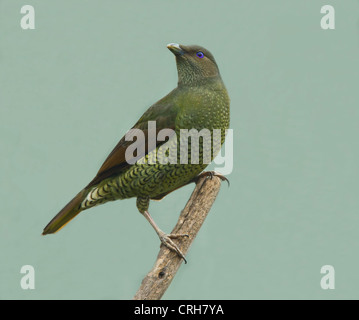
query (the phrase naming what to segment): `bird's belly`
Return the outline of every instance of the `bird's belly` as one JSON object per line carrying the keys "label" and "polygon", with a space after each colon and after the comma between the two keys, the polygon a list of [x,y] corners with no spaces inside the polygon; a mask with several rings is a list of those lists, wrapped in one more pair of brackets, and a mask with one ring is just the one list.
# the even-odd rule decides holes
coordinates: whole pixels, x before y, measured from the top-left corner
{"label": "bird's belly", "polygon": [[155,198],[160,195],[170,192],[186,184],[204,170],[207,165],[205,164],[179,164],[171,165],[171,164],[159,169],[163,172],[161,182],[154,185],[149,195],[150,198]]}
{"label": "bird's belly", "polygon": [[143,164],[141,165],[134,165],[125,175],[118,177],[118,185],[123,187],[119,192],[120,198],[141,197],[145,197],[154,198],[164,193],[170,192],[187,183],[201,172],[208,165],[198,164]]}

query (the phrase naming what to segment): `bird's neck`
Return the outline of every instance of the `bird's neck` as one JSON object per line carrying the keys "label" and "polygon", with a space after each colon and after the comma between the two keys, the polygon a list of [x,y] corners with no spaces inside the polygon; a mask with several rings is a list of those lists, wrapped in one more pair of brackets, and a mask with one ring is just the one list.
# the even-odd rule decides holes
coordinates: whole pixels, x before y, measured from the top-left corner
{"label": "bird's neck", "polygon": [[183,87],[197,87],[206,86],[207,88],[212,87],[214,88],[212,89],[217,89],[215,88],[221,89],[224,85],[220,76],[216,75],[218,76],[208,77],[197,78],[185,77],[179,77],[178,82],[178,86],[179,88]]}

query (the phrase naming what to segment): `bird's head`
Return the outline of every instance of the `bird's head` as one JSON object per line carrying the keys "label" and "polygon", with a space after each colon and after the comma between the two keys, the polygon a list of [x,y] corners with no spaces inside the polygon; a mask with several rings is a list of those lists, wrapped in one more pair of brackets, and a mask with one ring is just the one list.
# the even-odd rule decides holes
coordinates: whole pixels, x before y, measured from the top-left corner
{"label": "bird's head", "polygon": [[213,79],[220,78],[219,70],[215,60],[212,54],[206,49],[200,46],[196,45],[185,46],[173,43],[167,45],[167,48],[175,55],[176,59],[178,74],[178,84],[181,85],[191,85],[189,86],[199,85]]}

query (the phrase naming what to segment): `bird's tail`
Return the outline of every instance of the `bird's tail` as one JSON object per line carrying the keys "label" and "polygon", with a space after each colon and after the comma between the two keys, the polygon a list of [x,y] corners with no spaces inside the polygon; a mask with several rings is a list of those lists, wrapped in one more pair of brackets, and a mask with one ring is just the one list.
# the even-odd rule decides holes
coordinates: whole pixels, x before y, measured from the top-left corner
{"label": "bird's tail", "polygon": [[52,219],[44,229],[42,235],[44,235],[54,233],[61,229],[63,227],[71,220],[82,211],[81,204],[86,196],[85,190],[82,190]]}

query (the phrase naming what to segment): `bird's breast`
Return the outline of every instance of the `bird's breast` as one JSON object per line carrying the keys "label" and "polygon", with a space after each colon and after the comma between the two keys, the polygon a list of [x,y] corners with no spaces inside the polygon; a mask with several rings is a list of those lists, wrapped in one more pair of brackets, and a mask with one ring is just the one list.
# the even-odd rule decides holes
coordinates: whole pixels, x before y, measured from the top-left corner
{"label": "bird's breast", "polygon": [[180,102],[180,111],[176,119],[176,129],[195,129],[200,130],[204,128],[211,130],[216,129],[227,129],[229,126],[229,109],[230,101],[226,89],[217,90],[209,88],[203,88],[199,87],[188,91],[183,97]]}

